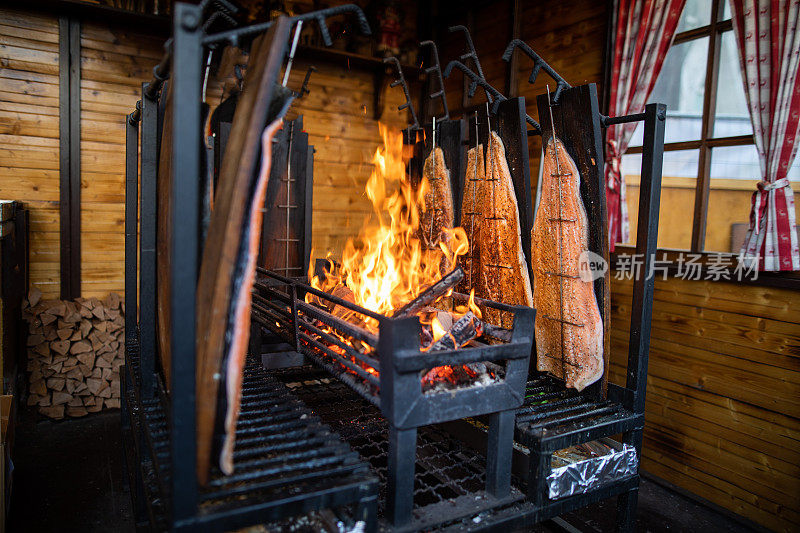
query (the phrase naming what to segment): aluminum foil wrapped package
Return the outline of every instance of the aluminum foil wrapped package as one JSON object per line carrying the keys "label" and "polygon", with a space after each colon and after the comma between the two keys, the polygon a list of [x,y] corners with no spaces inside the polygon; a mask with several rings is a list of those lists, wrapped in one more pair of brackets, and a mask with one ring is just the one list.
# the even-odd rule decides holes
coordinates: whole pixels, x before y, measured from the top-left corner
{"label": "aluminum foil wrapped package", "polygon": [[635,448],[629,445],[619,443],[609,438],[605,438],[600,440],[563,449],[554,453],[551,465],[552,471],[548,477],[549,499],[556,499],[582,493],[593,487],[627,477],[636,473],[638,468],[638,459]]}

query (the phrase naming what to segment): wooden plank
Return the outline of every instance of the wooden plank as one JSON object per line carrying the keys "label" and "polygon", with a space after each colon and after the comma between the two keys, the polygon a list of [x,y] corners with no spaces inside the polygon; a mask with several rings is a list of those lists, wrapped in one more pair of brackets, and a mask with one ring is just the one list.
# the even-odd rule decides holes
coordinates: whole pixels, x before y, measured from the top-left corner
{"label": "wooden plank", "polygon": [[208,478],[211,461],[213,431],[216,419],[218,382],[214,376],[220,372],[227,347],[225,339],[229,326],[228,321],[233,273],[237,259],[251,184],[258,166],[261,137],[266,122],[289,30],[288,20],[282,17],[265,35],[254,42],[251,65],[246,74],[243,91],[238,102],[230,137],[225,150],[207,239],[204,247],[197,292],[197,412],[197,470],[200,483],[204,485]]}

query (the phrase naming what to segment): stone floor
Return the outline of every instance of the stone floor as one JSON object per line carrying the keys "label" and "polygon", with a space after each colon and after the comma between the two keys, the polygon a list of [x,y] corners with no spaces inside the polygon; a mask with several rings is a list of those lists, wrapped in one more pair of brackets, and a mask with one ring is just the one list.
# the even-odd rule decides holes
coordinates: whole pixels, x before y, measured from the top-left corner
{"label": "stone floor", "polygon": [[[79,419],[56,422],[45,420],[30,411],[22,411],[16,429],[13,480],[8,528],[10,532],[48,531],[69,532],[134,532],[134,526],[129,495],[123,483],[123,472],[118,411],[96,414]],[[637,531],[657,533],[679,531],[703,533],[752,531],[748,527],[713,509],[688,498],[653,481],[642,480],[637,518]],[[614,530],[615,500],[609,500],[563,517],[570,526],[584,532],[605,532]],[[550,525],[534,528],[538,531],[566,531]]]}

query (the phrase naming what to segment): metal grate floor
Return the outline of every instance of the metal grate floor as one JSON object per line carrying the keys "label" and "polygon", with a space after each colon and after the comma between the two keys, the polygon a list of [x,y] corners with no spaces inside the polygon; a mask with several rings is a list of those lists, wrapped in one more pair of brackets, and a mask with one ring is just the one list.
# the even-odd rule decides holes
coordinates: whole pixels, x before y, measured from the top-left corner
{"label": "metal grate floor", "polygon": [[[357,453],[300,401],[281,383],[273,378],[257,363],[250,361],[245,370],[240,416],[237,426],[233,475],[225,476],[215,465],[209,484],[201,490],[199,514],[209,521],[224,520],[225,513],[239,513],[248,506],[263,519],[277,520],[295,510],[305,512],[326,507],[326,503],[354,504],[377,493],[377,480]],[[153,521],[163,524],[163,511],[169,507],[168,498],[171,487],[169,427],[165,411],[158,399],[137,401],[136,388],[125,391],[133,435],[141,435],[141,440],[134,437],[146,449],[136,449],[139,463],[145,466],[145,490],[150,496]],[[137,355],[129,353],[129,364],[137,364]]]}
{"label": "metal grate floor", "polygon": [[[367,461],[380,480],[379,493],[379,517],[383,514],[386,497],[388,441],[388,424],[377,407],[363,399],[344,384],[323,370],[307,366],[273,371],[272,375],[282,382],[318,416],[335,431]],[[466,446],[449,434],[436,426],[425,426],[418,429],[418,440],[414,498],[415,516],[424,507],[452,501],[457,498],[483,491],[485,478],[485,459],[481,454]]]}

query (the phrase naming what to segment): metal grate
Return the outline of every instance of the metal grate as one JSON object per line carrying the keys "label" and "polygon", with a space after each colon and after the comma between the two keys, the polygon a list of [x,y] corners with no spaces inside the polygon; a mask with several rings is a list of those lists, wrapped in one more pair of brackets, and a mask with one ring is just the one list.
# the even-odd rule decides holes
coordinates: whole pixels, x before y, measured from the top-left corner
{"label": "metal grate", "polygon": [[[355,449],[370,465],[380,481],[379,494],[379,515],[383,513],[386,499],[388,441],[389,426],[379,409],[356,394],[347,386],[324,371],[313,367],[300,367],[274,371],[273,375],[290,389],[318,416]],[[435,426],[419,427],[415,477],[414,498],[415,512],[422,507],[444,502],[482,491],[485,481],[485,458]]]}
{"label": "metal grate", "polygon": [[[219,515],[249,506],[264,507],[266,503],[274,503],[273,518],[280,519],[302,495],[310,495],[324,501],[327,496],[318,495],[349,492],[343,499],[354,502],[377,491],[377,480],[356,452],[325,424],[281,383],[269,376],[259,363],[251,360],[246,367],[243,381],[240,417],[237,425],[233,475],[225,476],[217,467],[213,468],[210,482],[201,492],[200,511],[205,515]],[[160,399],[137,400],[137,388],[131,387],[126,393],[126,405],[129,410],[132,434],[142,437],[132,439],[146,448],[135,450],[145,472],[145,489],[157,522],[163,522],[163,510],[168,509],[171,483],[170,460],[170,436],[167,418]],[[128,361],[131,375],[137,375],[138,350],[130,349]],[[287,502],[285,509],[281,509],[281,502]]]}
{"label": "metal grate", "polygon": [[583,395],[575,390],[565,388],[563,382],[544,373],[537,373],[527,382],[524,405],[517,412],[516,424],[518,438],[523,444],[528,445],[537,438],[547,437],[552,438],[585,427],[592,427],[633,417],[633,413],[618,403],[594,397]]}

